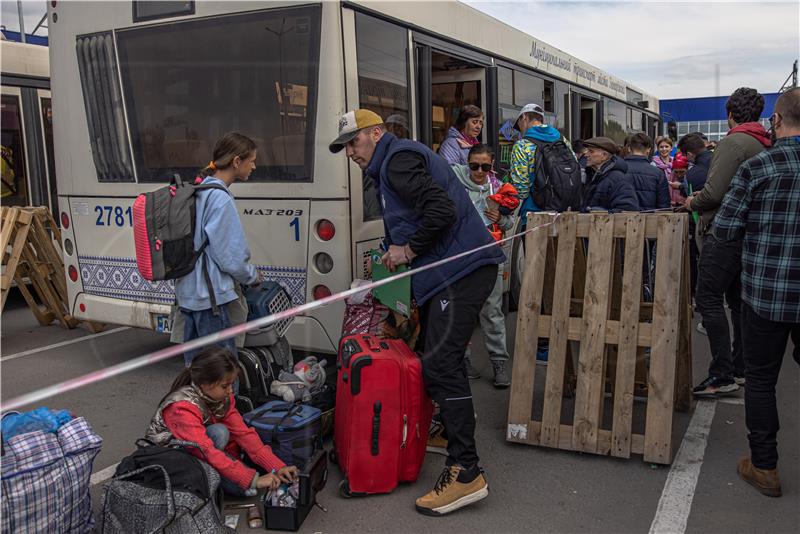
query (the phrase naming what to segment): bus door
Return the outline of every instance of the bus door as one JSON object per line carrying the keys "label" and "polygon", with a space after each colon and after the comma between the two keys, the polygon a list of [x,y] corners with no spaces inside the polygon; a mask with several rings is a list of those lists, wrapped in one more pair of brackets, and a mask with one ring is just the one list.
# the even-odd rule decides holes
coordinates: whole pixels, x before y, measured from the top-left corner
{"label": "bus door", "polygon": [[[484,111],[484,125],[492,125],[496,123],[496,68],[492,66],[490,58],[453,46],[435,42],[429,37],[415,35],[416,83],[417,139],[426,144],[436,151],[447,136],[449,128],[453,125],[462,107],[466,105],[476,105]],[[480,140],[485,143],[496,144],[496,131],[484,127]]]}
{"label": "bus door", "polygon": [[599,98],[586,95],[571,89],[570,94],[571,104],[570,115],[571,119],[570,130],[572,140],[585,140],[597,136],[602,135],[602,104]]}

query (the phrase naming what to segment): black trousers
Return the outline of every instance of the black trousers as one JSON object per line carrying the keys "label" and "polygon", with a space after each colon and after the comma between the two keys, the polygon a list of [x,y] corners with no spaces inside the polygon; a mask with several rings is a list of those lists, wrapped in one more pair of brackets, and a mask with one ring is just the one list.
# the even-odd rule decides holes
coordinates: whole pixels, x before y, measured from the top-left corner
{"label": "black trousers", "polygon": [[742,303],[742,315],[744,350],[746,369],[745,404],[746,423],[753,465],[760,469],[776,469],[778,459],[777,444],[777,433],[779,429],[779,421],[776,402],[775,389],[790,334],[794,343],[793,358],[800,365],[800,323],[775,322],[760,316],[746,303]]}
{"label": "black trousers", "polygon": [[493,289],[497,276],[497,265],[488,265],[479,268],[449,286],[431,298],[421,309],[421,336],[423,377],[427,391],[440,408],[440,415],[448,440],[448,454],[447,465],[459,465],[468,469],[479,463],[475,441],[475,421],[471,391],[464,363],[465,351],[478,321],[481,308]]}
{"label": "black trousers", "polygon": [[[709,376],[732,381],[734,376],[744,376],[744,363],[741,340],[740,300],[741,288],[740,278],[741,272],[741,241],[720,241],[710,234],[705,237],[699,261],[697,287],[695,298],[698,311],[702,314],[702,322],[707,331],[712,360],[709,369]],[[731,341],[731,331],[724,307],[726,299],[730,310],[733,337]]]}

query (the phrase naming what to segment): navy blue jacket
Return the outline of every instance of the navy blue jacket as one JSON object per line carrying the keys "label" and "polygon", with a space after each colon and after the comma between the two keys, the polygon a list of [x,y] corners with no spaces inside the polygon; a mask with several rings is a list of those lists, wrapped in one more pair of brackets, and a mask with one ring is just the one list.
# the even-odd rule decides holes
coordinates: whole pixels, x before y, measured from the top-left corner
{"label": "navy blue jacket", "polygon": [[666,208],[670,208],[670,201],[669,186],[664,172],[651,164],[649,158],[639,155],[631,155],[624,158],[628,168],[627,172],[628,180],[633,184],[641,210],[650,210]]}
{"label": "navy blue jacket", "polygon": [[704,151],[695,158],[694,164],[688,171],[686,175],[686,181],[692,186],[692,193],[697,193],[704,187],[710,167],[711,161],[713,157],[713,152],[709,151]]}
{"label": "navy blue jacket", "polygon": [[[415,206],[406,205],[392,186],[387,176],[388,165],[394,155],[404,151],[416,153],[424,158],[427,170],[435,184],[445,191],[454,204],[456,216],[454,224],[445,229],[429,249],[420,251],[410,265],[414,269],[494,241],[471,202],[465,190],[447,162],[422,143],[404,139],[398,139],[390,133],[385,133],[379,142],[366,170],[367,174],[376,180],[384,218],[384,224],[387,244],[406,245],[419,228],[422,218],[415,210]],[[453,283],[484,265],[499,264],[506,260],[502,250],[499,246],[487,248],[436,268],[412,276],[412,291],[418,305],[422,306],[427,300]]]}
{"label": "navy blue jacket", "polygon": [[583,200],[583,211],[598,208],[606,210],[639,211],[640,208],[634,187],[626,177],[628,166],[624,160],[616,156],[612,156],[598,171],[587,167],[587,182],[584,188]]}

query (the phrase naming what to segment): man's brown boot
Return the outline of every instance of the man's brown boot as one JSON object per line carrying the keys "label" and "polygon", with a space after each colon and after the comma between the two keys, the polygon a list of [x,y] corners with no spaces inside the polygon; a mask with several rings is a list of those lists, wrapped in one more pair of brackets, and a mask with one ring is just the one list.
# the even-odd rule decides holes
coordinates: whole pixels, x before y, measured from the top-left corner
{"label": "man's brown boot", "polygon": [[737,466],[737,471],[741,478],[757,489],[758,491],[767,496],[774,497],[780,497],[782,493],[779,476],[777,469],[766,470],[757,468],[752,464],[751,458],[748,456],[739,459]]}

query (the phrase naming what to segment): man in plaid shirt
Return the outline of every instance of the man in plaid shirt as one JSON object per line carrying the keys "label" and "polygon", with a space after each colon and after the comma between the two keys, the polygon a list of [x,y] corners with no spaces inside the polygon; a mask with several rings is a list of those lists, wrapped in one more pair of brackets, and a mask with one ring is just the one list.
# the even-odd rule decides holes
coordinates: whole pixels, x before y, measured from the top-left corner
{"label": "man in plaid shirt", "polygon": [[794,360],[800,365],[800,87],[780,95],[770,119],[777,142],[774,147],[754,156],[739,167],[714,222],[714,232],[718,240],[743,239],[742,264],[742,303],[741,318],[746,380],[745,395],[745,410],[751,456],[739,459],[737,470],[742,478],[766,495],[776,497],[782,495],[777,469],[777,432],[779,428],[775,388],[789,336],[794,340]]}

